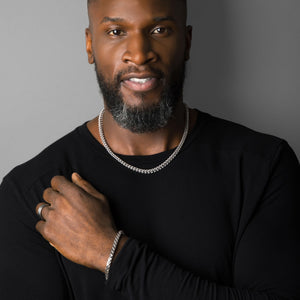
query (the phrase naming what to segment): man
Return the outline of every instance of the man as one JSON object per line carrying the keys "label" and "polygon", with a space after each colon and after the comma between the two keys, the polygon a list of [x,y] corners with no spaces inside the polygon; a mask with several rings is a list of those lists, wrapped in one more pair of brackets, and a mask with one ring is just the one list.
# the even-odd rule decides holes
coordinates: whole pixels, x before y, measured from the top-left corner
{"label": "man", "polygon": [[186,108],[182,97],[185,63],[188,59],[191,42],[191,27],[186,25],[186,3],[182,0],[96,0],[90,2],[88,8],[90,24],[86,32],[86,46],[89,63],[94,64],[105,107],[100,116],[79,127],[46,149],[32,160],[18,167],[5,177],[0,189],[1,209],[0,218],[1,256],[1,299],[240,299],[300,299],[300,246],[299,191],[300,167],[295,155],[286,142],[278,138],[258,133],[239,125],[216,118],[199,111]]}

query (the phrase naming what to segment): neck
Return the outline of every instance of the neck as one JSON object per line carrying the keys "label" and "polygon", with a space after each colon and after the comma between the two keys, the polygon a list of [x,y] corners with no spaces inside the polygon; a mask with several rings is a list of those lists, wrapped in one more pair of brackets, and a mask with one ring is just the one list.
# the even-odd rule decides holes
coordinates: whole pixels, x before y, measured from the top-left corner
{"label": "neck", "polygon": [[[121,127],[117,124],[108,110],[104,111],[103,122],[103,129],[106,140],[112,151],[118,154],[129,155],[153,155],[177,147],[182,137],[185,126],[185,106],[181,101],[177,106],[174,112],[174,116],[171,118],[166,126],[154,132],[141,134],[133,133],[130,131]],[[97,118],[96,118],[89,122],[88,123],[88,128],[95,138],[102,144],[98,129]],[[193,127],[196,117],[194,111],[191,111],[190,127]]]}

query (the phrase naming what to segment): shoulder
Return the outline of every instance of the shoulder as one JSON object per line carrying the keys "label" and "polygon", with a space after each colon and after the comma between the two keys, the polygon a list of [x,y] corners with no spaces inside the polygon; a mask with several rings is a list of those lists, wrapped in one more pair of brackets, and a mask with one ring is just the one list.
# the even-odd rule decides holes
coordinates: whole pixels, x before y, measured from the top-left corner
{"label": "shoulder", "polygon": [[83,143],[81,140],[80,135],[84,129],[82,128],[86,125],[83,124],[59,139],[50,145],[30,160],[22,164],[17,166],[13,169],[4,177],[3,182],[11,182],[21,188],[25,191],[29,189],[34,183],[42,178],[48,178],[57,173],[62,174],[68,173],[72,163],[72,154],[79,150]]}
{"label": "shoulder", "polygon": [[227,120],[204,113],[200,112],[200,117],[202,113],[206,116],[206,121],[203,126],[201,132],[201,140],[214,151],[231,152],[241,155],[254,157],[271,160],[281,148],[290,148],[287,142],[283,139],[279,137],[254,130],[246,126]]}

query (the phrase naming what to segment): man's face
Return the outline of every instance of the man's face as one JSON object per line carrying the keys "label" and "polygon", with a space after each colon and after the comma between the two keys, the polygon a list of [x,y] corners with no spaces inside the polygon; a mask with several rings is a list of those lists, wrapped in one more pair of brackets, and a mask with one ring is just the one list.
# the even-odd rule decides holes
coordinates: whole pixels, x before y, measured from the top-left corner
{"label": "man's face", "polygon": [[95,63],[97,77],[104,99],[106,107],[121,126],[135,132],[142,132],[153,131],[166,125],[182,95],[184,76],[185,62],[188,58],[191,38],[191,29],[185,26],[185,7],[181,0],[99,0],[89,6],[90,27],[86,31],[86,44],[90,63]]}

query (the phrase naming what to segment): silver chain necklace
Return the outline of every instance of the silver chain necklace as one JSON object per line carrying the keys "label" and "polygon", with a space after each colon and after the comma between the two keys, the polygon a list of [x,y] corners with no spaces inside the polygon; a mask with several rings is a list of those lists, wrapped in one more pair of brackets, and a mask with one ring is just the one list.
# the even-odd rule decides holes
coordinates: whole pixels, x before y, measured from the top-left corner
{"label": "silver chain necklace", "polygon": [[155,167],[150,169],[146,169],[138,168],[129,164],[124,161],[113,152],[110,148],[106,141],[103,130],[103,116],[105,109],[103,108],[100,113],[98,119],[98,126],[100,137],[105,148],[110,155],[121,164],[127,168],[135,172],[137,172],[143,174],[152,174],[157,172],[161,170],[167,166],[177,155],[181,149],[186,139],[189,129],[189,110],[187,106],[185,104],[186,110],[186,120],[184,132],[180,142],[176,149],[173,152],[166,160],[159,165]]}

